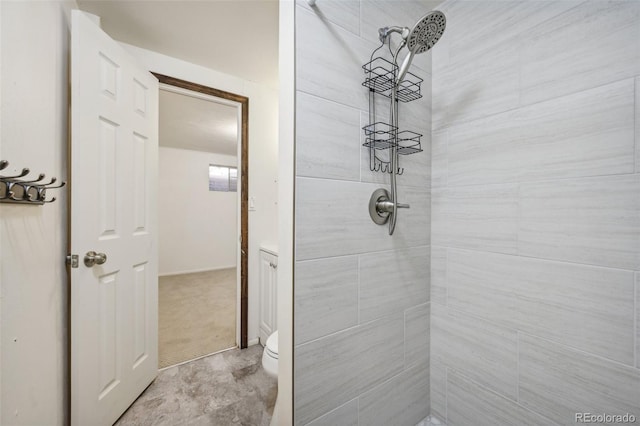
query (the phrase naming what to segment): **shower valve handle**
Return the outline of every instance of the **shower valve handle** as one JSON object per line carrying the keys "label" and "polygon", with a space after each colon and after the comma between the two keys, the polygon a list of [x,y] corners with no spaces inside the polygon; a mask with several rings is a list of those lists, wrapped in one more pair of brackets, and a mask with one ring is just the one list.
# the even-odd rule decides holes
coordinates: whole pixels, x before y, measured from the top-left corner
{"label": "shower valve handle", "polygon": [[[392,213],[393,211],[394,202],[393,202],[389,200],[385,200],[383,201],[379,201],[376,203],[376,207],[379,212]],[[396,204],[396,208],[410,208],[409,204],[397,203]]]}
{"label": "shower valve handle", "polygon": [[391,201],[390,194],[386,189],[380,188],[373,193],[370,199],[369,206],[369,212],[372,219],[376,224],[381,225],[387,222],[389,218],[394,212],[394,205],[396,209],[401,208],[410,208],[409,204],[399,203]]}

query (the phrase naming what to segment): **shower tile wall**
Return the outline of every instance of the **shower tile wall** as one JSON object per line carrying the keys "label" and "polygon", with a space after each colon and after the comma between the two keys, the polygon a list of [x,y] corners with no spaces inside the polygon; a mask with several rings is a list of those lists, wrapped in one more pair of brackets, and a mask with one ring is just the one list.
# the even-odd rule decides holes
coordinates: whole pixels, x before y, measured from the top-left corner
{"label": "shower tile wall", "polygon": [[439,7],[448,17],[448,29],[433,51],[433,83],[431,305],[431,411],[450,426],[527,424],[548,426],[575,424],[575,412],[640,415],[640,145],[640,2],[634,1],[448,1]]}
{"label": "shower tile wall", "polygon": [[387,1],[343,1],[319,0],[314,8],[299,0],[296,9],[296,176],[294,370],[294,421],[296,425],[415,425],[429,414],[429,358],[430,166],[431,100],[430,53],[418,56],[411,71],[425,79],[422,100],[400,105],[400,126],[423,134],[423,153],[400,158],[406,172],[399,179],[400,200],[411,205],[410,209],[401,211],[394,236],[389,237],[387,226],[374,225],[368,214],[368,200],[375,189],[389,186],[389,176],[369,172],[367,148],[362,147],[362,126],[367,125],[368,91],[361,85],[364,75],[362,67],[378,44],[378,27],[392,25],[411,25],[431,8],[429,2]]}

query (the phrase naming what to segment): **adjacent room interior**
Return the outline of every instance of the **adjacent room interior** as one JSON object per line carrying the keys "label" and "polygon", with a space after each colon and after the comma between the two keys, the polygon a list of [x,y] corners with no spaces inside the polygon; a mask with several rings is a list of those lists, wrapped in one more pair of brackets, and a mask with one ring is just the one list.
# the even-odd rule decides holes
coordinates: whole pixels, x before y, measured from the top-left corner
{"label": "adjacent room interior", "polygon": [[237,346],[236,331],[238,275],[238,167],[239,109],[229,101],[163,84],[159,96],[159,185],[158,204],[159,248],[159,367],[164,368]]}

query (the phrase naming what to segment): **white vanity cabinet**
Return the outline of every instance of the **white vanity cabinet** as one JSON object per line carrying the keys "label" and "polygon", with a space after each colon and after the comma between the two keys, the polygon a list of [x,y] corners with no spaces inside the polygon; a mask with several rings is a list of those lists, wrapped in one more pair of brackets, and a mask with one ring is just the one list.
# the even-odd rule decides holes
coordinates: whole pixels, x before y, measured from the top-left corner
{"label": "white vanity cabinet", "polygon": [[259,285],[260,289],[259,302],[259,335],[261,344],[265,346],[267,338],[277,329],[277,270],[278,258],[277,251],[265,247],[261,247],[260,252],[260,268]]}

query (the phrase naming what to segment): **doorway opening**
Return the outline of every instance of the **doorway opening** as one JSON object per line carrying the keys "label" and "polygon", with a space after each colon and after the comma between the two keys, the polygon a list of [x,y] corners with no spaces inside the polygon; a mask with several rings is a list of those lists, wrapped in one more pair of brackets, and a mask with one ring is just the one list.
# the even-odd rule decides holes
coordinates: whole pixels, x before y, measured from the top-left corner
{"label": "doorway opening", "polygon": [[248,98],[164,75],[154,73],[160,83],[159,106],[159,191],[158,195],[159,241],[159,367],[163,368],[183,363],[235,347],[247,348],[248,286],[247,266],[248,262]]}

